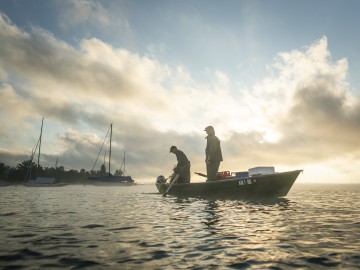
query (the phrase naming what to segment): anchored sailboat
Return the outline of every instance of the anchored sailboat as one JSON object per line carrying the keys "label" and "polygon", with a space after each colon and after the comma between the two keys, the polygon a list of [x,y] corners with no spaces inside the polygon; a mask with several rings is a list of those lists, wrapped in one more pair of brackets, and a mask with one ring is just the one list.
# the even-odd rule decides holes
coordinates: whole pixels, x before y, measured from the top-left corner
{"label": "anchored sailboat", "polygon": [[[103,176],[91,176],[87,178],[89,183],[99,186],[126,186],[135,185],[135,183],[131,176],[127,176],[123,175],[125,172],[125,152],[123,162],[122,164],[124,169],[121,171],[121,175],[112,175],[111,172],[111,156],[112,130],[112,126],[113,124],[111,123],[102,146],[100,150],[97,158],[94,164],[92,171],[94,170],[97,161],[100,154],[105,141],[110,129],[110,145],[109,149],[108,174]],[[104,161],[104,166],[105,164],[105,159]]]}
{"label": "anchored sailboat", "polygon": [[[39,139],[30,159],[30,165],[28,169],[27,173],[25,177],[25,181],[24,185],[30,187],[59,187],[67,185],[68,184],[63,183],[59,183],[59,181],[54,177],[39,177],[40,159],[41,148],[42,136],[44,117],[42,120],[40,135]],[[31,175],[32,167],[33,162],[32,162],[36,152],[37,148],[39,148],[38,155],[37,171],[37,175],[36,179],[31,179]],[[56,162],[56,168],[57,166],[57,160]]]}

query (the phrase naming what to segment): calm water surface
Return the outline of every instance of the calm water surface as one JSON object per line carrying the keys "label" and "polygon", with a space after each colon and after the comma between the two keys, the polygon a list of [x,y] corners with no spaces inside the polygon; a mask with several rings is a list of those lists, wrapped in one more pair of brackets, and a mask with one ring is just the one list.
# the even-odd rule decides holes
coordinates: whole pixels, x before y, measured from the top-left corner
{"label": "calm water surface", "polygon": [[58,188],[0,187],[0,269],[330,269],[360,269],[360,185],[304,185],[296,184],[287,197],[270,201],[182,199],[170,196],[164,197],[156,193],[155,185],[142,185],[126,187],[67,186]]}

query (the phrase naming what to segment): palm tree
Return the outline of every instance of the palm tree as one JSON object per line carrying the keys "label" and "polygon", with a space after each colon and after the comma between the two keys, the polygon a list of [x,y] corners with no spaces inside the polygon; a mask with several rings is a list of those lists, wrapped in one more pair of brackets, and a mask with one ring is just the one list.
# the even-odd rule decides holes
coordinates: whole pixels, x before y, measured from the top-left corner
{"label": "palm tree", "polygon": [[0,163],[0,180],[4,180],[6,179],[9,172],[10,167],[5,165],[4,163]]}
{"label": "palm tree", "polygon": [[116,169],[115,172],[115,174],[113,175],[118,176],[122,176],[123,175],[123,171],[120,169]]}

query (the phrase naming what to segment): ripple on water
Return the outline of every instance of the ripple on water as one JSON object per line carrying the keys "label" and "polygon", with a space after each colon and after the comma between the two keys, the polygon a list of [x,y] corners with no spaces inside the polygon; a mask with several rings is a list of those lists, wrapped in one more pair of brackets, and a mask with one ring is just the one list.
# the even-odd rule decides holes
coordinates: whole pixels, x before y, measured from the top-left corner
{"label": "ripple on water", "polygon": [[14,212],[10,212],[8,213],[0,213],[0,217],[3,216],[3,217],[7,217],[16,215],[18,214]]}
{"label": "ripple on water", "polygon": [[81,228],[88,229],[92,229],[106,227],[104,225],[96,224],[88,224],[90,225],[86,225]]}
{"label": "ripple on water", "polygon": [[21,234],[9,235],[10,238],[30,238],[36,236],[36,234],[30,233],[24,233],[26,234]]}
{"label": "ripple on water", "polygon": [[326,267],[334,267],[339,265],[341,263],[339,262],[333,261],[329,258],[323,257],[310,257],[308,258],[301,258],[305,261],[311,264],[320,265]]}
{"label": "ripple on water", "polygon": [[359,245],[360,234],[359,217],[360,213],[359,192],[354,191],[342,193],[337,190],[307,187],[303,189],[295,189],[288,198],[263,201],[237,200],[209,200],[194,198],[176,198],[171,196],[163,197],[153,192],[153,186],[138,186],[130,189],[122,188],[99,188],[87,186],[69,186],[62,189],[8,189],[5,196],[0,195],[1,214],[0,257],[0,268],[5,269],[171,269],[282,269],[358,269],[360,264]]}
{"label": "ripple on water", "polygon": [[96,261],[90,260],[85,260],[80,258],[76,258],[62,258],[58,260],[58,262],[61,266],[66,267],[71,267],[71,269],[80,269],[84,268],[85,269],[89,267],[98,266],[102,265],[102,264]]}
{"label": "ripple on water", "polygon": [[108,229],[111,231],[118,231],[129,230],[137,228],[133,226],[128,226],[130,227],[126,227],[114,228]]}

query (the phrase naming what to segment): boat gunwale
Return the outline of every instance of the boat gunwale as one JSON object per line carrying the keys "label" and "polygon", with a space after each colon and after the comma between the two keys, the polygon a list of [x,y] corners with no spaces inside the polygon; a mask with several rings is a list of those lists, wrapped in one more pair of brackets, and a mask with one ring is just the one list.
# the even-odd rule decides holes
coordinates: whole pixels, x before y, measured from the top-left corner
{"label": "boat gunwale", "polygon": [[[202,185],[211,185],[223,183],[228,183],[234,181],[244,180],[249,179],[256,179],[263,178],[271,176],[276,176],[290,174],[297,172],[300,174],[304,170],[295,170],[291,171],[281,172],[276,172],[272,174],[259,174],[246,177],[226,179],[219,179],[215,181],[196,182],[188,183],[177,183],[176,186],[194,185],[196,184],[197,185],[201,184]],[[166,182],[168,183],[156,183],[156,185],[169,185],[170,183]]]}

